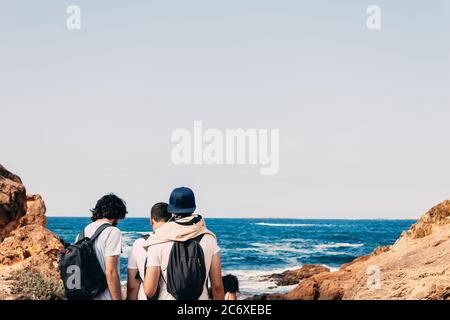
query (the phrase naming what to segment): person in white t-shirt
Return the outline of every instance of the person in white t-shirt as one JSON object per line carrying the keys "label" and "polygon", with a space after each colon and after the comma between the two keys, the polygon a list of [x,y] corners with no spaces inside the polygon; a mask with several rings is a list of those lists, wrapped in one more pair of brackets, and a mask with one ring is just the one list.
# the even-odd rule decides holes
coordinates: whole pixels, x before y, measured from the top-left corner
{"label": "person in white t-shirt", "polygon": [[[136,240],[133,245],[128,260],[128,270],[127,293],[127,300],[147,300],[147,297],[144,292],[143,281],[145,273],[145,266],[147,258],[147,252],[144,248],[145,242],[151,234],[148,234]],[[161,202],[156,204],[152,207],[150,221],[153,231],[155,231],[161,226],[169,220],[172,216],[167,210],[168,204]]]}
{"label": "person in white t-shirt", "polygon": [[[85,227],[84,232],[84,237],[90,237],[96,232],[98,228],[104,224],[111,224],[111,226],[103,230],[99,236],[95,239],[94,244],[96,255],[102,269],[105,274],[108,286],[106,290],[93,300],[122,300],[120,280],[120,255],[122,251],[122,232],[116,227],[119,221],[125,218],[127,211],[125,202],[114,194],[107,194],[97,201],[95,208],[91,210],[93,222]],[[78,235],[76,241],[80,240]]]}
{"label": "person in white t-shirt", "polygon": [[146,240],[144,247],[147,251],[147,269],[144,282],[144,291],[147,297],[153,297],[158,292],[158,300],[175,300],[174,296],[167,291],[167,270],[170,254],[175,241],[182,242],[202,237],[199,243],[204,253],[204,264],[206,271],[206,278],[203,284],[203,291],[197,300],[209,300],[207,285],[208,279],[211,284],[211,290],[213,299],[218,300],[224,300],[224,290],[222,281],[220,252],[215,235],[206,228],[205,223],[201,216],[193,214],[196,208],[194,194],[190,188],[181,187],[173,190],[169,201],[168,212],[172,213],[172,219],[159,228],[150,238]]}

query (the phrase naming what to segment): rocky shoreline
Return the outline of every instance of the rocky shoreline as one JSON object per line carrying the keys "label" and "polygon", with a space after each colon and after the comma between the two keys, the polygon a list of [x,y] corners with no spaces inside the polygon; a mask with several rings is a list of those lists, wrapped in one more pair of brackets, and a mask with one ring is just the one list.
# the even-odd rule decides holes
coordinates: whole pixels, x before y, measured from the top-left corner
{"label": "rocky shoreline", "polygon": [[300,268],[291,270],[288,270],[281,273],[277,273],[266,276],[263,280],[271,280],[275,282],[277,286],[286,286],[297,285],[301,281],[306,279],[316,274],[324,272],[330,272],[329,268],[321,265],[307,264]]}
{"label": "rocky shoreline", "polygon": [[45,203],[39,195],[27,194],[26,189],[19,177],[13,174],[0,165],[0,299],[21,299],[20,293],[15,293],[13,289],[17,284],[12,275],[15,271],[26,270],[32,270],[42,275],[43,279],[50,279],[55,282],[60,281],[57,266],[58,255],[63,248],[63,245],[59,238],[45,227],[47,223]]}
{"label": "rocky shoreline", "polygon": [[287,285],[298,284],[295,288],[286,294],[264,294],[251,297],[250,300],[392,300],[450,300],[450,201],[447,200],[432,208],[417,221],[409,230],[402,233],[400,237],[393,245],[376,248],[371,254],[359,257],[349,263],[342,265],[337,271],[321,270],[324,266],[307,265],[302,268],[268,276],[268,278],[276,280],[279,285]]}
{"label": "rocky shoreline", "polygon": [[[270,280],[281,286],[297,285],[294,289],[285,294],[263,294],[247,299],[256,300],[268,300],[283,299],[294,300],[401,299],[450,299],[450,201],[447,200],[432,208],[424,215],[392,245],[375,249],[371,254],[360,257],[349,263],[343,265],[336,271],[331,271],[326,267],[318,265],[306,265],[301,268],[267,276],[264,280]],[[45,203],[39,195],[27,194],[26,189],[19,177],[10,172],[0,165],[0,300],[25,298],[13,290],[17,284],[11,276],[16,270],[30,270],[41,275],[45,281],[60,282],[57,266],[58,256],[63,247],[61,240],[46,228]]]}

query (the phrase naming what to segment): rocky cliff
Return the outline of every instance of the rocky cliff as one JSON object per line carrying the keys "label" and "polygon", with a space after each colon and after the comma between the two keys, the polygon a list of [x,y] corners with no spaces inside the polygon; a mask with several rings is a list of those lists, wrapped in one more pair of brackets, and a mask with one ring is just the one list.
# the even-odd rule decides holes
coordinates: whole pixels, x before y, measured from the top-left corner
{"label": "rocky cliff", "polygon": [[294,289],[282,298],[306,300],[325,299],[339,300],[344,299],[450,299],[450,201],[445,201],[431,209],[423,216],[391,246],[378,248],[370,255],[359,257],[352,262],[344,265],[336,272],[323,272],[312,276],[303,281]]}
{"label": "rocky cliff", "polygon": [[60,239],[46,228],[47,219],[45,215],[46,209],[45,204],[39,195],[27,195],[25,187],[19,177],[13,174],[0,165],[0,298],[7,298],[10,291],[11,282],[6,280],[11,272],[15,270],[32,269],[47,277],[58,278],[57,263],[58,256],[63,247]]}
{"label": "rocky cliff", "polygon": [[26,190],[20,178],[6,170],[1,164],[0,167],[0,242],[9,235],[9,233],[18,227],[20,220],[26,213],[27,208],[26,199]]}

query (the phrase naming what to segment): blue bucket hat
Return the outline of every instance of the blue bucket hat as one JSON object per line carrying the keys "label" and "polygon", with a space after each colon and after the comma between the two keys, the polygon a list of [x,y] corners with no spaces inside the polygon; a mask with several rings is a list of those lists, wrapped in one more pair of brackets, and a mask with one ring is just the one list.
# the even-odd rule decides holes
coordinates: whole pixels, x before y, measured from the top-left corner
{"label": "blue bucket hat", "polygon": [[171,213],[182,216],[186,214],[186,216],[191,214],[195,211],[196,207],[195,198],[193,191],[189,188],[185,187],[181,187],[173,190],[170,196],[169,205],[167,209],[169,213]]}

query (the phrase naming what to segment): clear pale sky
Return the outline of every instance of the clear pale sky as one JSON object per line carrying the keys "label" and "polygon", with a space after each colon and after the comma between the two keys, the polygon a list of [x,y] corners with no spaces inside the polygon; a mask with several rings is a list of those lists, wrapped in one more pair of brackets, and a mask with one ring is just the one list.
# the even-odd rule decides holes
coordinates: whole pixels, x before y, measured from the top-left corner
{"label": "clear pale sky", "polygon": [[[191,186],[197,194],[198,211],[210,217],[385,218],[415,218],[440,201],[450,198],[450,26],[450,7],[447,1],[360,1],[235,0],[223,1],[73,1],[4,1],[0,13],[0,108],[1,132],[0,163],[21,176],[29,192],[42,194],[50,216],[88,215],[96,200],[105,193],[113,192],[127,200],[130,216],[146,216],[153,203],[167,200],[172,187]],[[260,176],[258,166],[175,166],[170,159],[172,131],[178,128],[192,129],[194,120],[202,120],[207,128],[280,128],[280,172],[274,176]],[[366,8],[373,3],[382,8],[382,30],[373,32],[366,29]],[[66,29],[66,6],[76,4],[81,7],[82,29],[76,32]]]}

